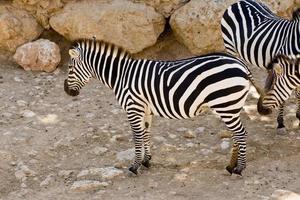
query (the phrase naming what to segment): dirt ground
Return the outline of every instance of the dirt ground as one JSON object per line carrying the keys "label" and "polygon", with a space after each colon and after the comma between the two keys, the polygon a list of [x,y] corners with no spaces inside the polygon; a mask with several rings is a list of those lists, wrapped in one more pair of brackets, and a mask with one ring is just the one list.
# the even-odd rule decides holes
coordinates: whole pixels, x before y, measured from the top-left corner
{"label": "dirt ground", "polygon": [[[230,149],[227,145],[229,140],[220,138],[221,133],[226,129],[224,125],[212,112],[208,111],[201,116],[190,120],[168,120],[154,117],[152,133],[152,148],[153,156],[152,167],[148,169],[142,168],[138,176],[134,176],[126,171],[131,161],[118,159],[119,152],[130,151],[133,146],[131,135],[125,114],[118,105],[111,91],[95,80],[90,83],[83,89],[78,97],[73,98],[66,95],[63,90],[63,81],[66,77],[67,69],[65,64],[53,73],[27,72],[11,62],[1,60],[0,68],[0,200],[39,199],[64,200],[95,199],[150,200],[169,199],[176,200],[186,199],[233,200],[248,199],[246,200],[270,199],[271,194],[278,189],[285,189],[300,193],[300,134],[295,114],[295,98],[290,99],[286,112],[286,124],[288,128],[288,134],[283,136],[275,135],[275,115],[264,117],[259,116],[256,111],[257,94],[251,91],[241,118],[248,132],[247,155],[248,163],[242,177],[234,175],[230,176],[224,169],[230,158]],[[115,167],[121,170],[122,174],[105,181],[106,185],[102,188],[80,192],[72,190],[72,186],[76,181],[81,180],[79,174],[85,169]],[[188,54],[184,48],[181,52],[171,40],[167,45],[154,49],[150,49],[144,54],[138,55],[164,59],[172,59],[179,56],[187,58]],[[259,69],[252,69],[256,78],[261,84],[264,74]],[[91,176],[88,180],[99,180],[98,176]],[[191,133],[191,137],[186,136],[186,132]]]}

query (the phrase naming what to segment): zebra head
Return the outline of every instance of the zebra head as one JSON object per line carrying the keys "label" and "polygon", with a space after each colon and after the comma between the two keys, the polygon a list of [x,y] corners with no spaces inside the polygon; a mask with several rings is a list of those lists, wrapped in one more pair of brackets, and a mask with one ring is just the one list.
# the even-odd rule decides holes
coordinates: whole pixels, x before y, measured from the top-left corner
{"label": "zebra head", "polygon": [[69,53],[70,57],[69,64],[68,78],[64,81],[64,89],[67,94],[71,96],[75,96],[79,95],[79,92],[82,87],[89,81],[92,76],[92,73],[87,62],[84,58],[83,56],[84,46],[77,43],[77,46],[74,46],[69,49]]}
{"label": "zebra head", "polygon": [[283,55],[279,55],[273,59],[269,66],[270,72],[269,70],[269,75],[266,82],[266,95],[262,97],[261,96],[262,100],[258,102],[258,112],[261,114],[269,114],[264,111],[277,108],[289,98],[292,92],[295,88],[300,86],[300,67],[299,65],[300,61],[300,57],[293,58]]}

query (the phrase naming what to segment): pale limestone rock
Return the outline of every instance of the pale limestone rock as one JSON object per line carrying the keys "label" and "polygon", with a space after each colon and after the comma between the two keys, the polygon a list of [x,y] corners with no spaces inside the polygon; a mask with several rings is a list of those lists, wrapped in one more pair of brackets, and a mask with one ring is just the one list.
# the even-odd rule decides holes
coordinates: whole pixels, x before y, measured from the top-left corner
{"label": "pale limestone rock", "polygon": [[[226,9],[232,4],[236,2],[235,0],[220,0],[216,1],[206,0],[198,1],[200,0],[191,0],[191,1],[175,11],[170,20],[170,24],[173,31],[177,39],[186,46],[187,46],[190,51],[195,54],[201,54],[213,51],[223,51],[224,48],[220,25],[221,19]],[[277,13],[281,16],[291,16],[294,5],[294,1],[292,0],[282,1],[272,0],[268,0],[263,2],[272,10]]]}
{"label": "pale limestone rock", "polygon": [[64,4],[61,0],[25,0],[13,0],[13,6],[27,11],[31,14],[37,19],[38,23],[42,25],[45,29],[49,29],[50,28],[49,23],[49,19],[52,14],[57,11],[58,11],[63,8]]}
{"label": "pale limestone rock", "polygon": [[0,7],[0,49],[6,51],[11,52],[15,52],[18,46],[35,39],[41,34],[42,30],[41,26],[37,22],[30,14],[23,10],[17,9],[7,5],[6,6],[1,4]]}
{"label": "pale limestone rock", "polygon": [[118,160],[120,161],[133,160],[135,156],[135,151],[132,147],[132,149],[130,149],[116,153],[118,154],[116,155]]}
{"label": "pale limestone rock", "polygon": [[78,181],[74,182],[70,189],[74,192],[85,192],[97,190],[102,189],[108,186],[110,184],[106,182],[95,181],[91,180],[80,180],[82,181]]}
{"label": "pale limestone rock", "polygon": [[300,195],[296,193],[286,190],[277,190],[272,194],[271,199],[272,200],[300,200]]}
{"label": "pale limestone rock", "polygon": [[190,0],[131,0],[134,2],[144,2],[144,3],[153,7],[166,18],[171,16],[175,10],[176,10],[182,6]]}
{"label": "pale limestone rock", "polygon": [[19,47],[13,57],[16,62],[26,70],[39,71],[43,71],[50,72],[54,71],[57,67],[61,59],[60,50],[57,44],[48,40],[44,39],[39,39],[39,40],[25,44]]}
{"label": "pale limestone rock", "polygon": [[184,137],[188,139],[192,139],[196,137],[195,133],[193,131],[189,130],[188,130],[184,133]]}
{"label": "pale limestone rock", "polygon": [[135,53],[155,44],[160,33],[164,30],[165,20],[163,16],[155,11],[153,7],[147,6],[143,4],[134,3],[126,0],[122,1],[115,0],[110,3],[104,3],[100,1],[91,0],[93,1],[72,2],[66,5],[63,10],[50,18],[50,24],[53,29],[65,37],[70,40],[75,40],[81,38],[91,38],[94,36],[98,39],[108,41],[124,48],[130,52]]}
{"label": "pale limestone rock", "polygon": [[124,173],[123,171],[114,167],[108,167],[104,168],[92,168],[80,171],[76,178],[83,179],[91,179],[96,180],[94,179],[105,180],[110,180],[116,177],[123,175]]}

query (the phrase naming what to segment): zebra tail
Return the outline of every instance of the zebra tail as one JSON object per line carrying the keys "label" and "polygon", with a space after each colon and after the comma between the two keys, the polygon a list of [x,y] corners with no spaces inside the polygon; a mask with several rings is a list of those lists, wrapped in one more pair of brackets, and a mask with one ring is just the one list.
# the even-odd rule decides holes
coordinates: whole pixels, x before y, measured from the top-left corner
{"label": "zebra tail", "polygon": [[264,107],[262,103],[263,103],[263,100],[265,96],[265,91],[258,86],[255,81],[251,73],[249,73],[248,76],[249,79],[252,85],[253,85],[260,96],[258,101],[257,104],[257,110],[260,115],[268,115],[272,113],[272,110]]}
{"label": "zebra tail", "polygon": [[246,63],[244,61],[243,63],[246,67],[248,72],[247,74],[248,78],[251,83],[255,88],[259,95],[260,96],[258,101],[257,104],[257,110],[260,115],[268,115],[272,113],[272,110],[267,108],[263,107],[262,102],[263,104],[263,100],[265,96],[265,90],[261,89],[261,87],[259,87],[259,86],[255,81],[252,74],[249,69]]}

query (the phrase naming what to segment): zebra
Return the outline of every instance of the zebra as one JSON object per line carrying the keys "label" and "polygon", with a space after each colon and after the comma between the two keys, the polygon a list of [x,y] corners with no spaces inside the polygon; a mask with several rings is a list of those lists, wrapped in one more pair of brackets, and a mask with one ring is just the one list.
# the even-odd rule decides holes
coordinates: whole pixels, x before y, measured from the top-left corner
{"label": "zebra", "polygon": [[[261,3],[253,0],[242,0],[231,5],[225,12],[222,18],[221,23],[222,36],[223,38],[225,47],[228,52],[233,55],[237,55],[249,63],[263,69],[268,69],[268,64],[271,63],[272,59],[278,55],[297,56],[300,52],[300,8],[294,11],[292,20],[283,19],[273,13],[268,7]],[[277,134],[284,134],[286,130],[284,123],[284,101],[279,107],[277,119]],[[296,114],[299,121],[300,119],[300,88],[296,89],[296,96],[298,100],[298,108]],[[266,80],[266,84],[272,76],[272,72],[269,72],[268,77]]]}
{"label": "zebra", "polygon": [[249,91],[250,83],[255,84],[252,75],[243,61],[225,53],[215,53],[191,58],[172,61],[158,61],[143,59],[136,59],[129,53],[116,45],[99,40],[85,39],[75,41],[69,50],[70,59],[68,76],[64,83],[64,89],[67,94],[73,96],[79,95],[80,90],[91,78],[95,78],[101,81],[104,85],[113,90],[116,98],[118,102],[126,113],[133,134],[135,150],[135,159],[129,170],[137,175],[139,166],[150,167],[151,154],[150,149],[150,132],[152,116],[158,116],[170,119],[182,119],[191,118],[197,116],[201,113],[202,106],[208,106],[213,109],[225,124],[229,130],[233,132],[232,138],[233,142],[232,149],[232,154],[230,163],[226,168],[229,173],[241,174],[242,170],[246,167],[246,139],[247,133],[240,120],[240,112],[245,102]]}
{"label": "zebra", "polygon": [[269,113],[271,109],[277,108],[285,101],[289,98],[293,90],[300,86],[300,57],[294,58],[283,55],[277,55],[272,61],[269,65],[269,68],[271,72],[270,80],[266,87],[267,92],[265,96],[263,96],[261,101],[259,101],[258,106],[258,112],[262,114]]}

